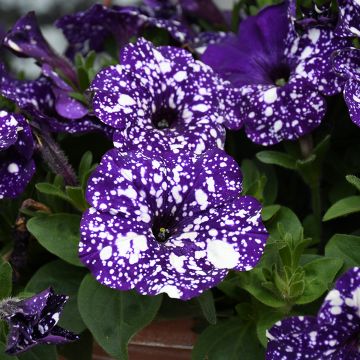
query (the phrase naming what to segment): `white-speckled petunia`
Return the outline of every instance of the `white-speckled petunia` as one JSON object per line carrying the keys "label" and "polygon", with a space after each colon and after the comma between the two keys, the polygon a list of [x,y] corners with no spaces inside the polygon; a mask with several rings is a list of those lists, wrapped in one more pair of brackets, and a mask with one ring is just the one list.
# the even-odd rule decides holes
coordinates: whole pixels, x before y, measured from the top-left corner
{"label": "white-speckled petunia", "polygon": [[108,152],[103,158],[100,165],[90,178],[87,191],[87,200],[93,206],[83,215],[81,226],[80,258],[100,283],[121,290],[135,289],[142,294],[156,295],[163,292],[174,298],[189,299],[218,284],[226,275],[229,269],[245,271],[254,267],[261,257],[268,234],[261,222],[261,206],[253,197],[241,196],[241,173],[235,161],[220,149],[215,148],[195,157],[184,154],[166,153],[149,157],[142,152],[121,153],[115,149]]}

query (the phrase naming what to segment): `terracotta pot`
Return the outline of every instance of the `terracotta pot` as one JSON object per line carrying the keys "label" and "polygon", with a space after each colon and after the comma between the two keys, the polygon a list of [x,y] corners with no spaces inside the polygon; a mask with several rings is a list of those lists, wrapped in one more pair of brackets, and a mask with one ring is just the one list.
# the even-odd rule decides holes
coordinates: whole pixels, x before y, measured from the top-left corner
{"label": "terracotta pot", "polygon": [[[157,320],[137,334],[131,341],[129,347],[129,360],[191,360],[191,351],[196,339],[196,335],[193,331],[194,323],[193,319],[175,319],[171,320]],[[102,350],[99,345],[94,344],[93,360],[114,360]]]}

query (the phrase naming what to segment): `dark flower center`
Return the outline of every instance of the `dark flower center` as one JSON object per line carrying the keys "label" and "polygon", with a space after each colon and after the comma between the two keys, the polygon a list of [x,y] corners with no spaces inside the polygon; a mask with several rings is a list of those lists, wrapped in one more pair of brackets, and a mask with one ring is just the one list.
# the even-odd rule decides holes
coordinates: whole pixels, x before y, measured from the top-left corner
{"label": "dark flower center", "polygon": [[160,217],[162,218],[156,218],[153,224],[152,228],[152,232],[155,238],[159,243],[163,243],[167,242],[172,233],[173,226],[172,221],[171,219],[164,217],[166,218]]}
{"label": "dark flower center", "polygon": [[282,64],[272,69],[269,75],[271,80],[274,84],[278,86],[282,86],[286,84],[288,82],[290,75],[291,70],[289,66],[285,64]]}
{"label": "dark flower center", "polygon": [[177,111],[173,109],[169,108],[164,108],[162,107],[152,115],[152,122],[157,129],[162,129],[171,128],[174,123],[175,123],[178,116]]}

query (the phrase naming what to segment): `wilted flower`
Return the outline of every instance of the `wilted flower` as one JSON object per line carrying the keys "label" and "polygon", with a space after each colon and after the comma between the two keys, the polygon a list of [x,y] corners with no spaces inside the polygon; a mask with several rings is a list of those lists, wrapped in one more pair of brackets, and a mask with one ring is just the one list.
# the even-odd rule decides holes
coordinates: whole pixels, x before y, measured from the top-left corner
{"label": "wilted flower", "polygon": [[34,142],[30,128],[24,117],[19,114],[12,114],[5,111],[0,111],[0,199],[5,198],[12,198],[18,196],[24,189],[33,176],[35,169],[35,164],[32,158],[34,147]]}
{"label": "wilted flower", "polygon": [[121,65],[112,66],[99,72],[91,85],[90,89],[94,91],[93,106],[95,113],[104,123],[117,129],[114,136],[114,145],[122,150],[137,149],[156,151],[188,149],[200,153],[210,147],[216,146],[223,147],[225,135],[223,123],[237,116],[237,106],[234,93],[227,82],[221,80],[210,68],[199,61],[194,60],[190,53],[182,49],[164,46],[155,48],[152,44],[143,39],[139,39],[135,45],[130,44],[122,50]]}
{"label": "wilted flower", "polygon": [[325,113],[326,105],[322,95],[332,95],[341,91],[342,81],[332,69],[330,57],[333,51],[342,48],[348,44],[347,40],[335,38],[333,29],[330,25],[315,27],[306,27],[302,34],[298,34],[293,26],[292,7],[288,8],[288,3],[265,7],[258,15],[249,17],[240,24],[238,36],[230,36],[222,43],[215,45],[210,45],[204,54],[202,60],[213,67],[220,75],[232,82],[233,86],[241,90],[242,108],[241,121],[227,125],[237,129],[244,125],[248,136],[252,141],[264,145],[270,145],[285,140],[296,139],[308,133],[319,125]]}
{"label": "wilted flower", "polygon": [[220,149],[214,149],[196,157],[184,154],[165,153],[161,156],[153,153],[150,158],[140,152],[121,153],[115,149],[108,152],[103,158],[100,165],[92,175],[88,184],[87,200],[93,206],[84,213],[81,224],[80,258],[100,283],[121,290],[135,289],[142,294],[155,295],[163,292],[174,298],[189,299],[218,284],[226,275],[229,269],[248,271],[256,265],[263,252],[267,234],[261,222],[261,207],[255,198],[241,195],[241,174],[236,162]]}
{"label": "wilted flower", "polygon": [[269,330],[267,336],[269,340],[267,351],[266,359],[271,360],[300,360],[307,359],[316,360],[320,359],[341,360],[360,359],[360,343],[359,339],[360,331],[360,269],[356,267],[350,270],[339,278],[334,289],[330,291],[326,297],[317,317],[307,316],[292,317],[278,322]]}
{"label": "wilted flower", "polygon": [[41,344],[62,344],[78,340],[78,336],[69,331],[57,326],[64,305],[68,298],[67,296],[55,294],[51,288],[50,288],[30,298],[22,300],[12,299],[7,299],[0,301],[0,317],[8,323],[9,327],[9,332],[6,350],[6,353],[13,355],[26,351],[36,345]]}

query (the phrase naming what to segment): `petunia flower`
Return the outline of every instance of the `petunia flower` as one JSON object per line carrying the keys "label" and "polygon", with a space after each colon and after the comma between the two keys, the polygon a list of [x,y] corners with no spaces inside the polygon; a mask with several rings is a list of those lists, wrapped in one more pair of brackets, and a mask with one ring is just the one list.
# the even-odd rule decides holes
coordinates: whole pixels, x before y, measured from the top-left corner
{"label": "petunia flower", "polygon": [[68,85],[46,64],[43,67],[43,72],[47,77],[43,75],[34,80],[19,80],[10,76],[3,64],[0,64],[0,94],[6,98],[14,102],[19,108],[39,121],[51,132],[57,133],[61,132],[77,134],[96,131],[101,132],[111,138],[113,133],[112,129],[98,121],[95,116],[88,114],[88,109],[79,103],[75,101],[68,95],[69,89]]}
{"label": "petunia flower", "polygon": [[7,198],[12,198],[18,196],[22,192],[33,176],[35,169],[35,165],[32,158],[34,149],[34,142],[30,128],[24,117],[19,114],[12,114],[2,110],[0,113],[0,199]]}
{"label": "petunia flower", "polygon": [[335,284],[335,288],[328,293],[318,314],[317,317],[307,316],[292,317],[278,322],[267,332],[268,342],[266,360],[317,360],[321,359],[336,360],[354,360],[360,358],[360,273],[360,269],[357,267],[350,270],[339,278]]}
{"label": "petunia flower", "polygon": [[88,10],[65,16],[56,21],[55,25],[62,30],[69,43],[69,47],[66,53],[68,57],[73,58],[77,52],[87,54],[90,50],[103,51],[107,39],[114,37],[117,43],[121,47],[128,43],[133,36],[140,36],[143,30],[147,27],[154,27],[164,29],[168,31],[174,40],[182,44],[188,40],[189,36],[189,32],[185,26],[181,24],[177,19],[157,17],[150,7],[120,6],[107,7],[99,4],[95,4]]}
{"label": "petunia flower", "polygon": [[57,325],[65,303],[69,297],[62,295],[58,295],[53,292],[52,288],[48,288],[42,292],[25,300],[7,299],[0,301],[0,317],[8,323],[9,327],[9,331],[6,352],[11,355],[17,355],[39,344],[63,344],[74,341],[80,338],[71,332],[62,328]]}
{"label": "petunia flower", "polygon": [[87,199],[92,207],[84,213],[81,223],[80,259],[88,267],[99,282],[107,286],[120,290],[136,289],[139,293],[151,295],[166,293],[171,297],[187,300],[218,284],[230,270],[247,271],[255,266],[263,253],[267,232],[261,222],[261,206],[255,198],[241,195],[241,174],[236,162],[223,151],[216,148],[196,157],[184,154],[165,153],[161,156],[154,154],[150,157],[141,152],[120,153],[116,148],[106,154],[88,182]]}
{"label": "petunia flower", "polygon": [[229,36],[221,43],[209,46],[201,59],[239,89],[242,102],[240,121],[227,124],[227,126],[237,129],[244,125],[247,136],[254,142],[264,145],[272,145],[284,140],[291,140],[296,139],[310,132],[320,124],[326,109],[324,95],[332,95],[341,91],[342,81],[332,69],[330,57],[333,51],[340,49],[348,44],[348,40],[335,38],[333,29],[330,25],[315,27],[306,27],[301,34],[296,33],[293,21],[293,5],[290,1],[290,7],[285,3],[266,7],[255,16],[251,16],[241,22],[238,35]]}
{"label": "petunia flower", "polygon": [[106,124],[117,129],[114,136],[114,145],[124,151],[135,149],[154,151],[178,151],[185,149],[201,153],[206,149],[213,146],[223,147],[225,135],[223,123],[237,117],[238,108],[234,91],[230,87],[228,82],[223,81],[207,66],[201,62],[193,59],[192,55],[185,50],[166,46],[156,48],[149,42],[140,38],[135,45],[130,44],[123,49],[121,56],[121,65],[112,66],[99,72],[90,87],[94,93],[93,108],[96,115]]}
{"label": "petunia flower", "polygon": [[350,116],[353,122],[358,126],[360,126],[360,49],[352,48],[344,48],[346,49],[340,50],[333,55],[333,60],[334,68],[343,78],[347,80],[344,87],[343,92],[344,98],[348,108]]}
{"label": "petunia flower", "polygon": [[29,12],[18,20],[12,28],[8,31],[2,43],[16,54],[20,56],[34,58],[40,63],[44,63],[49,64],[53,69],[58,68],[66,77],[75,82],[76,80],[76,76],[73,69],[66,59],[58,55],[51,47],[43,36],[37,22],[34,12]]}
{"label": "petunia flower", "polygon": [[360,5],[359,1],[355,0],[338,0],[339,10],[339,15],[338,24],[335,32],[336,36],[345,37],[351,37],[355,36],[360,37]]}

